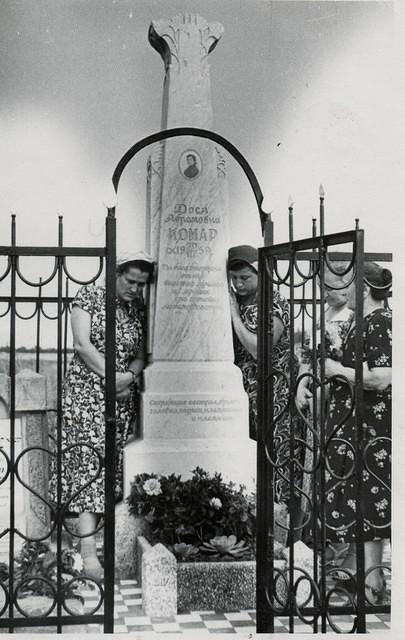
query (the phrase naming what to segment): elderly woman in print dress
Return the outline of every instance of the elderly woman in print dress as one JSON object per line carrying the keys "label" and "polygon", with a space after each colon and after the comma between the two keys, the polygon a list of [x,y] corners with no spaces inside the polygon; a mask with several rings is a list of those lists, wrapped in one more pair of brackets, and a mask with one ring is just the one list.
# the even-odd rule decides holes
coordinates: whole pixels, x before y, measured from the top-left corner
{"label": "elderly woman in print dress", "polygon": [[[325,358],[341,361],[343,353],[342,348],[344,340],[353,317],[353,312],[348,306],[348,286],[353,278],[353,273],[347,262],[335,261],[331,264],[333,271],[326,269],[324,281],[325,287]],[[309,428],[306,435],[306,443],[303,482],[302,508],[304,512],[310,512],[312,508],[313,494],[313,473],[315,469],[314,462],[314,451],[319,453],[319,430],[315,436]],[[298,385],[296,396],[296,404],[299,409],[307,413],[307,419],[314,421],[314,399],[310,376],[304,376]],[[305,334],[304,344],[302,349],[299,376],[312,371],[313,354],[312,335]],[[326,554],[326,560],[333,562],[337,562],[348,548],[348,543],[335,543],[327,545]],[[317,414],[321,413],[319,388],[316,397]],[[318,321],[316,329],[317,337],[320,341],[320,324]],[[320,376],[320,363],[317,359],[317,375]],[[318,354],[320,347],[319,342],[316,346]]]}
{"label": "elderly woman in print dress", "polygon": [[[81,287],[73,301],[71,318],[74,346],[74,355],[65,376],[63,391],[62,462],[62,499],[68,513],[78,513],[79,531],[85,575],[95,579],[101,579],[104,573],[97,557],[95,533],[98,521],[105,508],[104,475],[103,465],[105,433],[104,413],[105,409],[105,313],[106,291],[104,286],[85,285]],[[136,302],[153,272],[153,264],[148,255],[141,253],[124,255],[117,263],[116,294],[116,374],[117,422],[115,494],[117,501],[123,497],[123,450],[131,423],[135,417],[135,397],[144,363],[144,317],[142,308]],[[50,479],[56,496],[56,473]]]}
{"label": "elderly woman in print dress", "polygon": [[[366,580],[365,581],[366,597],[369,603],[374,604],[382,601],[385,595],[385,581],[383,573],[379,567],[382,563],[383,541],[390,537],[391,517],[391,357],[392,345],[391,338],[392,316],[385,303],[391,286],[391,272],[374,263],[365,263],[363,293],[364,298],[363,349],[364,422],[366,427],[365,446],[362,459],[355,462],[362,465],[362,491],[364,496],[363,529]],[[354,474],[355,415],[345,418],[351,405],[350,395],[347,383],[336,379],[331,381],[328,414],[326,424],[326,437],[331,439],[327,448],[326,497],[326,515],[327,537],[333,540],[350,543],[350,548],[339,570],[335,572],[338,585],[348,589],[354,589],[356,571],[355,556],[356,528],[355,523],[357,498]],[[328,377],[344,376],[352,386],[355,381],[355,326],[349,329],[344,345],[342,363],[326,358],[324,371]],[[355,288],[353,283],[349,288],[348,303],[353,310],[355,305]]]}

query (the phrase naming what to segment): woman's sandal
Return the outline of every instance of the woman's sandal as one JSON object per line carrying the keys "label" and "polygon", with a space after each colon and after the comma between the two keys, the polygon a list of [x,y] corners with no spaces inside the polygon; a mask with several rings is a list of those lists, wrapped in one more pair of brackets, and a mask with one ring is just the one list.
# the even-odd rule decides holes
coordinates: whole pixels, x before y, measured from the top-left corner
{"label": "woman's sandal", "polygon": [[329,575],[334,581],[347,582],[351,582],[356,581],[356,573],[354,569],[343,567],[338,567],[329,571]]}
{"label": "woman's sandal", "polygon": [[355,573],[349,573],[351,574],[341,572],[340,575],[343,575],[345,577],[334,577],[337,572],[333,572],[334,575],[332,577],[334,581],[334,588],[338,588],[338,589],[347,591],[349,593],[355,593],[357,589],[357,577]]}
{"label": "woman's sandal", "polygon": [[[329,572],[330,577],[335,580],[348,581],[352,582],[356,580],[356,569],[353,567],[344,566],[345,561],[347,562],[350,557],[356,557],[356,553],[353,551],[348,552],[346,548],[345,552],[342,551],[341,555],[344,555],[343,564]],[[356,564],[353,561],[352,564]]]}
{"label": "woman's sandal", "polygon": [[387,584],[384,578],[380,587],[376,588],[366,584],[365,587],[365,592],[366,600],[369,604],[373,605],[377,605],[382,604],[387,601],[388,594],[387,589]]}
{"label": "woman's sandal", "polygon": [[331,565],[337,565],[339,561],[346,556],[350,544],[343,545],[340,543],[337,544],[340,546],[333,546],[333,544],[329,543],[326,548],[325,553],[325,560],[326,564]]}
{"label": "woman's sandal", "polygon": [[[388,598],[387,584],[384,578],[381,586],[378,588],[365,584],[365,591],[366,603],[373,606],[386,603]],[[357,591],[357,575],[352,573],[350,578],[346,575],[346,579],[336,579],[335,582],[334,587],[347,592],[354,595]]]}

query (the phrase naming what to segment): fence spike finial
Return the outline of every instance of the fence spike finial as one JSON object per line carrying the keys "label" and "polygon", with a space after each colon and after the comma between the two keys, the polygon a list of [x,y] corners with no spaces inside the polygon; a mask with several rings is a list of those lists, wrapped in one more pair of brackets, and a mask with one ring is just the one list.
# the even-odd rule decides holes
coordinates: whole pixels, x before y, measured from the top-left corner
{"label": "fence spike finial", "polygon": [[292,195],[289,195],[288,200],[289,221],[289,241],[293,243],[293,210],[294,202],[291,196]]}
{"label": "fence spike finial", "polygon": [[102,201],[104,206],[108,209],[112,209],[116,207],[118,203],[117,198],[117,194],[112,184],[110,185],[109,185],[104,193],[104,196]]}
{"label": "fence spike finial", "polygon": [[323,187],[321,183],[319,188],[320,208],[320,226],[319,224],[320,230],[320,235],[324,235],[325,230],[324,229],[324,199],[325,193]]}

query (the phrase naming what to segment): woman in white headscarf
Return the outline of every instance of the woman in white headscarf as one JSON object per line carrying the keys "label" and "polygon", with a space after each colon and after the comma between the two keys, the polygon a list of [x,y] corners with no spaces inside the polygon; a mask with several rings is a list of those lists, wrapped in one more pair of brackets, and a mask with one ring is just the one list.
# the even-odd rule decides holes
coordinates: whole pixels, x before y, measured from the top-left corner
{"label": "woman in white headscarf", "polygon": [[[79,534],[81,538],[81,553],[84,563],[84,574],[95,579],[102,579],[103,571],[96,552],[96,531],[98,522],[105,509],[104,471],[105,443],[105,330],[106,290],[104,286],[85,285],[81,287],[73,301],[71,319],[74,347],[74,354],[65,377],[63,389],[62,457],[62,503],[66,513],[77,513],[79,520]],[[123,450],[131,424],[135,418],[136,398],[140,376],[145,363],[144,344],[144,306],[139,304],[142,292],[153,272],[153,261],[145,253],[125,255],[117,261],[116,290],[116,376],[117,420],[115,494],[117,501],[123,497]],[[54,471],[51,480],[52,493],[56,496],[56,475]]]}

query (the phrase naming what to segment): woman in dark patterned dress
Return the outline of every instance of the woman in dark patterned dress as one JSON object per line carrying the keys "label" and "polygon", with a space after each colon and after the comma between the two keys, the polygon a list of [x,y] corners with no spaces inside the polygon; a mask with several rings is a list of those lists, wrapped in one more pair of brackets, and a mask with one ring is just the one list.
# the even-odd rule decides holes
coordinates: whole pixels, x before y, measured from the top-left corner
{"label": "woman in dark patterned dress", "polygon": [[[83,558],[85,574],[96,579],[102,578],[102,569],[96,554],[96,542],[94,534],[100,514],[104,513],[104,468],[98,473],[104,454],[105,426],[104,422],[105,400],[104,384],[105,370],[105,287],[91,285],[81,287],[73,302],[71,319],[74,343],[74,354],[65,377],[63,390],[62,473],[62,501],[67,504],[67,512],[79,514],[79,533],[81,537],[81,553]],[[135,398],[141,373],[144,366],[144,322],[143,311],[135,303],[153,271],[153,261],[144,253],[124,255],[117,263],[116,298],[116,373],[117,415],[115,499],[123,498],[123,451],[130,425],[135,417]],[[51,483],[57,484],[54,473]],[[93,478],[88,486],[84,486]]]}
{"label": "woman in dark patterned dress", "polygon": [[[257,440],[257,345],[258,311],[257,291],[258,279],[258,250],[248,244],[230,248],[228,255],[228,270],[234,290],[230,289],[230,301],[234,340],[235,364],[242,370],[243,384],[249,399],[249,436]],[[273,316],[274,346],[274,368],[282,372],[289,381],[290,363],[289,332],[290,315],[288,302],[274,289],[274,312]],[[288,466],[289,434],[290,428],[288,411],[278,422],[273,434],[277,463],[275,470],[275,485],[274,489],[276,502],[288,502],[289,498]],[[289,403],[289,386],[282,375],[276,375],[274,379],[273,415],[277,415]]]}
{"label": "woman in dark patterned dress", "polygon": [[[382,564],[383,540],[390,537],[391,511],[391,334],[392,319],[391,311],[384,307],[391,283],[391,272],[374,263],[366,263],[364,269],[365,274],[364,289],[363,350],[364,420],[367,427],[365,460],[363,464],[364,526],[366,586],[366,597],[372,604],[380,601],[384,590],[384,580],[381,570],[372,568]],[[352,543],[337,577],[350,588],[355,584],[350,575],[355,574],[356,508],[356,491],[353,466],[355,441],[355,418],[353,414],[345,420],[345,416],[351,405],[348,384],[334,379],[331,384],[326,430],[326,436],[331,438],[327,449],[326,494],[326,515],[327,537],[333,540]],[[352,386],[355,379],[355,326],[348,330],[341,363],[328,358],[325,362],[326,376],[344,376]],[[354,309],[354,284],[349,287],[348,304]]]}

